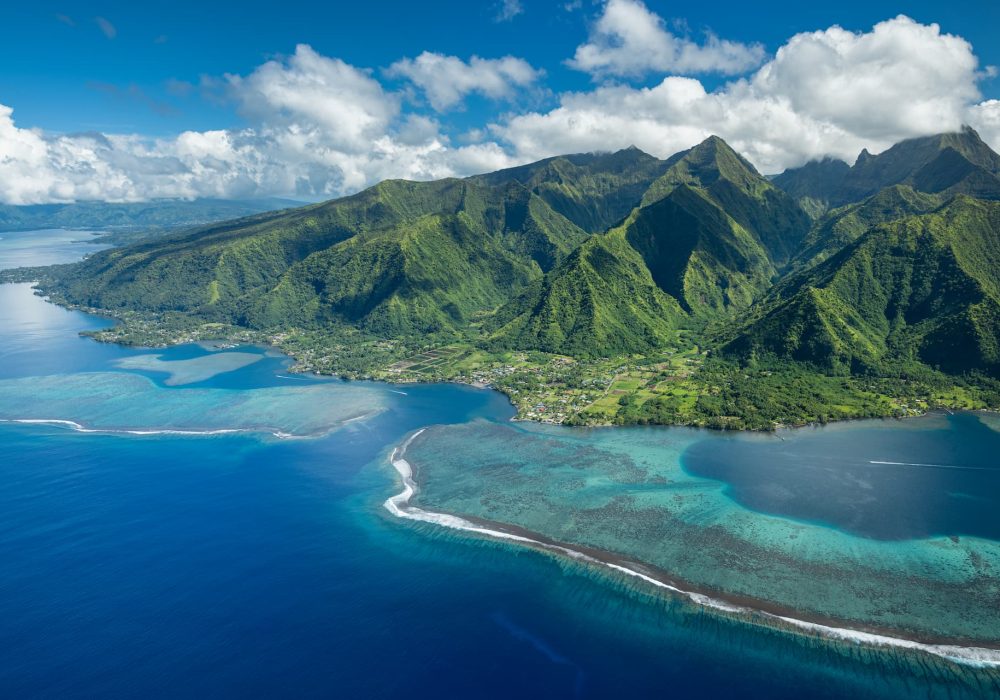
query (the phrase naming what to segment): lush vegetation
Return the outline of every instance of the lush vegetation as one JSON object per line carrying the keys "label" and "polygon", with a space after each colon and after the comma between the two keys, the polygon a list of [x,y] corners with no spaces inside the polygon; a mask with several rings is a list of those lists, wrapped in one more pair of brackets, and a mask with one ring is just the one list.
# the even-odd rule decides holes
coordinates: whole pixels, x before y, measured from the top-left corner
{"label": "lush vegetation", "polygon": [[486,175],[424,183],[389,181],[339,200],[189,230],[99,253],[76,265],[5,273],[5,279],[36,279],[56,300],[113,315],[122,323],[96,335],[108,341],[156,344],[221,337],[275,344],[298,358],[299,369],[403,381],[452,380],[490,384],[508,393],[526,418],[583,423],[671,423],[749,429],[872,416],[906,415],[937,406],[963,408],[1000,407],[1000,202],[991,201],[1000,158],[968,131],[907,141],[878,156],[864,155],[853,168],[827,160],[769,181],[717,137],[662,162],[633,148],[616,153],[566,156]]}
{"label": "lush vegetation", "polygon": [[757,313],[723,349],[742,356],[765,353],[811,362],[832,371],[880,372],[886,362],[917,361],[955,373],[970,371],[996,372],[1000,367],[1000,270],[996,267],[1000,248],[1000,204],[959,196],[936,211],[876,226],[823,263],[791,276],[775,287],[767,301],[758,307]]}

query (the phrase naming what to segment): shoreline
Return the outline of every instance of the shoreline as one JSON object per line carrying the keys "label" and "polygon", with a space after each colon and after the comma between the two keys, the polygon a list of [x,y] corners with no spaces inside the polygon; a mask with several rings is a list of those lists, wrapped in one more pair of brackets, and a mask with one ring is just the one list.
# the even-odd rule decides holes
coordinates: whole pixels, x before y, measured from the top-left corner
{"label": "shoreline", "polygon": [[404,458],[407,447],[427,428],[422,428],[411,435],[391,452],[389,460],[403,484],[403,490],[385,500],[382,506],[395,517],[432,524],[493,539],[514,543],[581,563],[598,566],[640,581],[672,596],[678,596],[700,606],[756,626],[775,628],[791,634],[821,637],[834,642],[846,642],[884,649],[891,648],[922,652],[957,664],[982,668],[1000,669],[1000,642],[995,646],[982,646],[982,641],[939,638],[917,635],[913,638],[898,637],[896,630],[862,626],[850,627],[841,621],[819,616],[803,616],[793,609],[755,599],[701,590],[657,568],[639,564],[603,550],[577,545],[569,545],[520,527],[496,523],[480,518],[426,510],[410,505],[410,500],[419,491],[410,463]]}
{"label": "shoreline", "polygon": [[[104,338],[99,335],[104,329],[80,332],[80,335],[95,341],[122,347],[153,350],[209,340],[251,345],[270,351],[278,352],[292,361],[292,366],[287,368],[286,372],[321,379],[339,379],[343,381],[371,381],[393,386],[449,383],[484,390],[494,391],[504,396],[517,413],[510,420],[544,425],[566,425],[566,421],[554,421],[543,418],[524,416],[511,394],[496,385],[479,381],[464,381],[456,378],[427,381],[405,379],[367,374],[352,376],[331,371],[327,372],[307,365],[296,367],[301,361],[294,353],[272,339],[263,336],[263,332],[249,329],[228,336],[224,330],[208,338],[165,338],[152,343],[132,342],[126,338]],[[970,408],[955,408],[944,406],[933,406],[926,408],[911,408],[904,414],[886,412],[878,415],[834,417],[825,421],[777,421],[765,427],[734,427],[707,423],[699,419],[685,422],[649,423],[640,421],[620,424],[608,421],[598,421],[570,425],[587,428],[622,427],[675,427],[727,432],[775,435],[785,430],[814,427],[867,420],[900,420],[919,417],[938,412],[972,412],[999,413],[1000,407]],[[79,312],[111,322],[113,327],[124,322],[123,314],[110,310],[84,306],[58,298],[54,299],[38,286],[43,280],[7,280],[0,278],[0,284],[30,284],[34,294],[47,302],[68,310]],[[41,268],[14,268],[0,273],[22,271],[33,272]]]}

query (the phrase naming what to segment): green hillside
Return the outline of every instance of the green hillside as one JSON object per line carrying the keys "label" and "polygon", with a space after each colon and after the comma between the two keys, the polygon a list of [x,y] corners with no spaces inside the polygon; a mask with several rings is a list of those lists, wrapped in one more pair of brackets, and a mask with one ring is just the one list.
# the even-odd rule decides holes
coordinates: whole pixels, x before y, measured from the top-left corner
{"label": "green hillside", "polygon": [[783,257],[794,249],[794,243],[777,245],[778,231],[785,230],[790,241],[800,241],[808,229],[809,219],[789,197],[772,186],[720,139],[713,136],[700,145],[668,160],[668,167],[643,196],[641,205],[617,228],[588,242],[583,251],[547,274],[543,282],[501,310],[490,326],[493,342],[503,346],[596,356],[630,352],[647,352],[662,345],[668,331],[681,325],[696,326],[747,307],[766,293],[777,270],[764,236]]}
{"label": "green hillside", "polygon": [[209,320],[259,328],[346,323],[389,336],[454,330],[465,325],[473,314],[494,309],[543,273],[583,241],[587,234],[551,209],[545,202],[516,182],[490,188],[475,181],[445,180],[431,183],[387,181],[352,197],[246,221],[211,227],[95,255],[61,278],[53,290],[73,301],[98,308],[185,312]]}
{"label": "green hillside", "polygon": [[885,223],[910,215],[929,212],[939,207],[947,199],[943,196],[918,192],[908,185],[896,185],[887,188],[858,203],[845,206],[832,210],[817,220],[805,239],[793,262],[793,268],[803,268],[817,264],[855,240],[876,224]]}
{"label": "green hillside", "polygon": [[831,368],[877,371],[885,362],[922,362],[953,373],[974,370],[996,372],[1000,367],[1000,266],[1000,203],[984,202],[961,195],[946,206],[927,214],[907,217],[874,227],[840,252],[810,270],[794,275],[778,285],[755,319],[722,349],[738,354],[767,353]]}
{"label": "green hillside", "polygon": [[906,415],[933,406],[1000,407],[1000,202],[992,198],[999,157],[968,130],[904,142],[877,156],[864,155],[852,168],[826,160],[770,181],[716,136],[663,162],[633,148],[615,153],[563,156],[486,175],[432,182],[386,181],[348,198],[196,228],[95,254],[75,265],[3,273],[6,280],[40,279],[41,290],[61,302],[98,309],[123,323],[98,335],[110,341],[152,344],[221,337],[277,344],[298,359],[300,369],[397,380],[459,380],[502,387],[527,417],[576,422],[668,422],[738,428],[878,415]]}
{"label": "green hillside", "polygon": [[716,204],[764,246],[773,262],[780,267],[787,263],[798,249],[811,223],[807,214],[791,197],[761,176],[749,162],[730,148],[722,139],[712,136],[697,146],[668,159],[666,173],[652,184],[643,197],[643,204],[649,204],[667,195],[680,185],[686,185],[700,189],[707,198]]}
{"label": "green hillside", "polygon": [[493,345],[538,350],[576,356],[610,356],[642,352],[666,343],[685,316],[677,302],[658,287],[642,257],[626,240],[628,227],[624,226],[590,239],[526,292],[501,309],[489,324]]}
{"label": "green hillside", "polygon": [[503,185],[513,181],[518,182],[576,225],[591,233],[602,232],[621,222],[640,201],[650,186],[665,170],[666,163],[633,147],[613,153],[568,155],[548,159],[531,164],[471,178],[491,186]]}

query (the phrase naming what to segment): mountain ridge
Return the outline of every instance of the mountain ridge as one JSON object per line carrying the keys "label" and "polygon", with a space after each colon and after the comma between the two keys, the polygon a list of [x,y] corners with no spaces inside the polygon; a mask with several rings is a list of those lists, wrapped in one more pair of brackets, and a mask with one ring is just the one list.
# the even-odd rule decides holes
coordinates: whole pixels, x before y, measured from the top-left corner
{"label": "mountain ridge", "polygon": [[[81,263],[40,273],[42,290],[57,300],[117,315],[126,325],[105,335],[113,339],[189,338],[193,335],[257,333],[310,360],[306,367],[383,378],[435,368],[433,377],[452,378],[499,357],[517,357],[542,374],[540,351],[597,368],[617,358],[643,358],[681,374],[662,380],[621,389],[642,400],[577,410],[577,416],[606,416],[611,409],[619,419],[766,427],[775,421],[875,415],[911,410],[901,388],[923,395],[955,382],[971,382],[947,400],[1000,403],[1000,320],[1000,222],[989,170],[1000,158],[970,131],[904,142],[880,155],[864,155],[852,169],[829,161],[800,169],[808,177],[767,179],[717,136],[662,161],[633,148],[611,153],[561,156],[485,175],[426,182],[387,180],[351,196],[309,206],[206,226],[95,254]],[[899,180],[833,209],[844,169],[872,174],[854,184]],[[409,353],[440,347],[457,348],[427,361],[405,361]],[[526,380],[510,396],[534,396],[538,383]],[[841,408],[829,411],[815,397],[822,395]],[[827,198],[809,204],[807,192]]]}
{"label": "mountain ridge", "polygon": [[965,194],[987,199],[1000,199],[1000,156],[987,146],[973,128],[966,126],[960,131],[907,139],[876,155],[863,150],[852,167],[833,158],[814,161],[799,168],[787,170],[773,178],[773,183],[798,199],[808,201],[808,207],[816,213],[864,199],[889,186],[904,184],[924,192],[946,195]]}

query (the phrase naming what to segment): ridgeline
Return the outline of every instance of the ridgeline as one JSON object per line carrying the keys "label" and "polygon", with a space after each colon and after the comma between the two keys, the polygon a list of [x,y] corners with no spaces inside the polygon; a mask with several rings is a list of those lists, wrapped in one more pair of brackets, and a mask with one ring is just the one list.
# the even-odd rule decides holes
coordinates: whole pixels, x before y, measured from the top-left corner
{"label": "ridgeline", "polygon": [[935,407],[997,408],[1000,395],[1000,158],[970,129],[905,141],[874,157],[863,151],[854,165],[825,159],[768,180],[717,136],[663,161],[631,148],[616,153],[569,155],[480,176],[431,182],[386,181],[355,195],[324,203],[195,228],[95,254],[81,263],[38,271],[41,289],[57,301],[118,317],[123,323],[99,336],[107,340],[147,344],[179,342],[201,337],[230,337],[275,343],[298,358],[300,369],[406,381],[450,379],[490,384],[507,392],[526,418],[579,423],[674,423],[753,429],[856,417],[911,414]]}

